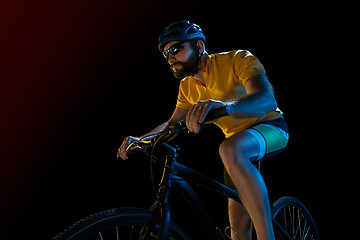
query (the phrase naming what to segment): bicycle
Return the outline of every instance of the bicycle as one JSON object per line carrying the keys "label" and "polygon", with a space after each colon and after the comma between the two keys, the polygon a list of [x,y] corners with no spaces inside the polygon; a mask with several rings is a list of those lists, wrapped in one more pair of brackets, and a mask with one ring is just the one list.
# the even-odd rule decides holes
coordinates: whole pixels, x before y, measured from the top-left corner
{"label": "bicycle", "polygon": [[[162,177],[156,196],[156,201],[149,210],[141,208],[127,207],[110,209],[85,217],[54,237],[53,240],[65,240],[99,239],[103,240],[114,239],[125,239],[190,240],[190,236],[171,220],[170,207],[168,201],[170,192],[174,189],[178,191],[190,205],[203,229],[207,239],[216,240],[224,240],[224,235],[216,228],[192,186],[192,184],[206,188],[223,196],[240,202],[237,192],[197,171],[177,162],[179,147],[168,144],[168,140],[181,133],[189,133],[186,127],[185,121],[182,120],[170,126],[159,135],[147,140],[140,140],[129,145],[126,152],[131,156],[138,152],[144,153],[151,161],[163,167]],[[286,196],[279,199],[273,203],[271,212],[276,239],[283,239],[320,240],[319,234],[314,221],[306,207],[296,198]],[[206,121],[210,121],[217,118],[228,115],[226,108],[219,108],[209,112]],[[161,146],[165,149],[165,161],[155,156],[153,151]],[[260,172],[260,160],[256,165]],[[254,231],[252,226],[251,240],[254,236]]]}

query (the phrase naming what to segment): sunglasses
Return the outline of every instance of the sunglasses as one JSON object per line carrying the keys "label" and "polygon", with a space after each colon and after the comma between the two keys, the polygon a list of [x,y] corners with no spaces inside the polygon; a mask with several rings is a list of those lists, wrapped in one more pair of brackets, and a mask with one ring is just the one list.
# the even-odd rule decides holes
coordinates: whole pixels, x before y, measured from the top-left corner
{"label": "sunglasses", "polygon": [[175,55],[183,49],[185,45],[185,42],[178,42],[173,45],[167,50],[163,52],[163,56],[167,59],[168,59],[170,52],[173,55]]}

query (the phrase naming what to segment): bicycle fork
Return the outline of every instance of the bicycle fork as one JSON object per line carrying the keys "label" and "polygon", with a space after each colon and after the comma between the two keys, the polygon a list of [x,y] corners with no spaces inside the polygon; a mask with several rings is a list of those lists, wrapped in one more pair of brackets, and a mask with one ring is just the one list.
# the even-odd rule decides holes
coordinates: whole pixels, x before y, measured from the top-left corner
{"label": "bicycle fork", "polygon": [[178,156],[177,152],[177,148],[175,148],[167,144],[165,144],[171,151],[166,154],[166,158],[165,163],[162,179],[160,183],[156,201],[154,205],[153,205],[150,210],[155,218],[160,216],[160,222],[158,232],[156,238],[158,240],[166,240],[169,231],[170,219],[171,214],[168,202],[171,187],[174,176],[175,177],[171,171],[171,169],[176,161],[177,156]]}

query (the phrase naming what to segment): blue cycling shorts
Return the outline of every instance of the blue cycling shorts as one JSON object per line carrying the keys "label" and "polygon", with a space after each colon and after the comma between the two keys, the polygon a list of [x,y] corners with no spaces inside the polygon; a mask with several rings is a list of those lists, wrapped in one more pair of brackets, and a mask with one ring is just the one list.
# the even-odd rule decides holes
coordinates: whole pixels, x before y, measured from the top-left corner
{"label": "blue cycling shorts", "polygon": [[[289,134],[288,127],[283,117],[273,120],[264,122],[247,129],[243,130],[251,134],[256,138],[259,143],[260,148],[259,153],[256,159],[252,160],[252,162],[256,162],[264,159],[272,157],[280,153],[286,146],[289,138]],[[236,189],[229,175],[225,169],[224,174],[224,179],[225,185],[233,189]]]}

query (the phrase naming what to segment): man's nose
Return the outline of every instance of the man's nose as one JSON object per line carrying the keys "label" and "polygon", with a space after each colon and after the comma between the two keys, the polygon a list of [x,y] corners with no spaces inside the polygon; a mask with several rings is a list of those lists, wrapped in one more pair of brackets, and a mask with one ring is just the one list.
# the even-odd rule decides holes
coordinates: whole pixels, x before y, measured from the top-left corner
{"label": "man's nose", "polygon": [[168,62],[170,65],[176,61],[175,57],[170,53],[169,52]]}

